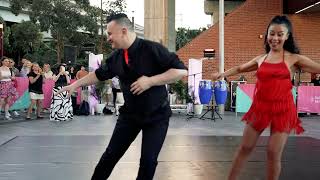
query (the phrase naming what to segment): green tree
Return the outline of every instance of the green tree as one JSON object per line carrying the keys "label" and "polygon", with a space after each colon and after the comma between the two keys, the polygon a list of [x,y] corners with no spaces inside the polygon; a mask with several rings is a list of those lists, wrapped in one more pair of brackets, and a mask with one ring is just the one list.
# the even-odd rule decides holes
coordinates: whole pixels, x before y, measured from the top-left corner
{"label": "green tree", "polygon": [[22,23],[18,24],[14,24],[11,29],[12,31],[13,44],[13,48],[17,51],[21,51],[25,53],[28,53],[38,49],[40,46],[42,38],[40,31],[38,26],[30,21],[23,21]]}
{"label": "green tree", "polygon": [[3,47],[6,53],[10,53],[13,49],[9,41],[9,36],[10,38],[11,31],[10,27],[7,27],[5,22],[3,18],[0,15],[0,24],[3,24]]}
{"label": "green tree", "polygon": [[[111,49],[110,45],[106,42],[107,36],[100,33],[99,32],[105,31],[104,27],[106,18],[105,17],[113,13],[124,12],[126,7],[125,0],[108,0],[105,4],[104,8],[93,7],[89,5],[89,0],[75,0],[71,1],[67,0],[10,0],[12,12],[16,14],[20,13],[22,9],[29,10],[30,14],[31,20],[39,24],[41,31],[50,31],[54,39],[57,55],[58,64],[61,60],[64,44],[77,46],[79,56],[82,45],[87,44],[97,44],[98,53],[109,53]],[[103,3],[103,0],[100,1]]]}
{"label": "green tree", "polygon": [[4,52],[5,50],[6,54],[10,54],[14,52],[14,49],[11,43],[10,44],[11,33],[11,29],[10,27],[4,26],[4,35],[3,44]]}
{"label": "green tree", "polygon": [[[99,38],[98,53],[110,53],[111,51],[111,47],[106,40],[107,38],[107,37],[104,33],[105,29],[104,24],[106,24],[106,17],[112,14],[121,13],[125,12],[126,8],[126,0],[109,0],[104,3],[103,0],[100,0],[101,4],[100,11],[100,32],[102,32]],[[103,3],[104,5],[105,8],[103,8]]]}
{"label": "green tree", "polygon": [[194,29],[178,28],[176,32],[176,50],[178,50],[184,46],[193,39],[207,29],[205,28]]}
{"label": "green tree", "polygon": [[87,33],[97,33],[98,26],[97,25],[97,19],[95,15],[96,11],[89,5],[89,0],[76,0],[72,1],[66,0],[10,0],[11,8],[13,13],[18,14],[23,8],[30,10],[30,18],[34,23],[38,23],[41,31],[49,31],[54,39],[57,52],[57,62],[60,63],[62,58],[64,43],[66,42],[76,34],[80,31]]}
{"label": "green tree", "polygon": [[48,63],[52,65],[56,64],[57,62],[56,63],[57,58],[57,54],[53,42],[43,42],[37,50],[32,52],[32,53],[25,54],[24,57],[32,61],[33,62],[38,62],[41,67],[44,63]]}
{"label": "green tree", "polygon": [[106,15],[108,16],[108,15],[120,13],[124,13],[126,9],[126,0],[108,0],[106,3],[106,7],[108,7],[104,10]]}
{"label": "green tree", "polygon": [[22,9],[31,5],[33,0],[8,0],[10,1],[10,5],[11,11],[14,13],[12,14],[18,15],[22,10]]}

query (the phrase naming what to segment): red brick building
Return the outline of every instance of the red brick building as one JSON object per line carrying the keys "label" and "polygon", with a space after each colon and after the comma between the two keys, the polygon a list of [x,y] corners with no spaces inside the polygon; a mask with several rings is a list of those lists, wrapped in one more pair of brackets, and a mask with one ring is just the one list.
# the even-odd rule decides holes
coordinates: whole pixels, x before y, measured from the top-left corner
{"label": "red brick building", "polygon": [[[295,14],[290,12],[293,9],[288,9],[286,0],[246,0],[245,2],[230,13],[225,18],[225,70],[248,61],[260,54],[264,53],[264,36],[266,32],[266,29],[271,19],[276,15],[286,14],[292,22],[293,26],[293,34],[297,44],[300,49],[301,53],[320,63],[320,11],[308,13]],[[218,72],[219,44],[219,23],[217,23],[201,34],[192,41],[178,51],[177,53],[187,66],[189,58],[194,58],[199,59],[203,57],[203,50],[209,48],[215,49],[216,55],[213,60],[207,60],[203,61],[203,79],[210,79],[210,73]],[[250,83],[254,83],[255,79],[254,72],[244,74]],[[306,73],[302,75],[302,80],[310,81],[310,74]],[[238,79],[238,75],[234,77],[230,77],[229,79]],[[311,1],[313,0],[305,0],[305,2]]]}

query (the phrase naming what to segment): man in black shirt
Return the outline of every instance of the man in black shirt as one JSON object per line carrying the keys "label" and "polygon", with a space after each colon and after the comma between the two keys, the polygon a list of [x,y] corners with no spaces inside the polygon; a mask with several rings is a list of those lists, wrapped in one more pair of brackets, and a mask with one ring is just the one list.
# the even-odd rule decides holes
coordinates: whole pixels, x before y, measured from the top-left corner
{"label": "man in black shirt", "polygon": [[171,53],[164,47],[161,44],[137,38],[131,22],[125,14],[117,14],[107,18],[107,26],[108,40],[115,50],[107,60],[105,65],[81,79],[71,85],[67,86],[60,91],[71,91],[70,94],[78,87],[93,84],[99,81],[110,79],[115,76],[119,76],[121,89],[123,93],[125,101],[124,105],[119,110],[120,114],[111,139],[107,148],[96,167],[91,180],[104,180],[108,178],[116,164],[142,129],[142,143],[140,165],[137,180],[150,180],[153,178],[157,164],[157,159],[166,135],[171,114],[171,110],[167,98],[167,92],[164,84],[172,83],[187,75],[187,71],[184,65],[174,53]]}

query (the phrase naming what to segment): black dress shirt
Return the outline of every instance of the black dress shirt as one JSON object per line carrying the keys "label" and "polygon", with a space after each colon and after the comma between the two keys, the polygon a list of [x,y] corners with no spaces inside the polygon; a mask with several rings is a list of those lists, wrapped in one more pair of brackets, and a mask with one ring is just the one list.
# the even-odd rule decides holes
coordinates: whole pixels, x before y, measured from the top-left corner
{"label": "black dress shirt", "polygon": [[129,64],[127,65],[124,58],[124,50],[120,49],[115,50],[106,61],[106,63],[95,71],[97,78],[101,81],[109,79],[115,76],[119,77],[121,89],[124,95],[125,103],[120,113],[138,114],[147,115],[152,113],[165,104],[168,106],[167,99],[167,91],[165,85],[157,86],[153,86],[139,95],[135,95],[130,91],[131,85],[134,82],[141,76],[147,76],[149,77],[163,73],[172,68],[177,69],[187,69],[179,59],[177,55],[168,51],[165,47],[158,43],[142,39],[136,38],[133,44],[128,49]]}

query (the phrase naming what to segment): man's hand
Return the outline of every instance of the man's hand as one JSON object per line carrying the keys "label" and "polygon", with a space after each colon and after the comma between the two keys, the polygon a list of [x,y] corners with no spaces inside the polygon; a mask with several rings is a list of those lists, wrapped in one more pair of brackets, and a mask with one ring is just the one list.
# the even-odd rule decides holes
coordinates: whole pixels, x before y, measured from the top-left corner
{"label": "man's hand", "polygon": [[143,92],[148,89],[152,86],[152,82],[150,77],[144,76],[143,76],[138,79],[138,80],[133,83],[132,83],[130,91],[134,94],[140,95]]}
{"label": "man's hand", "polygon": [[57,95],[65,91],[67,91],[69,93],[67,97],[69,97],[67,98],[71,97],[72,93],[76,90],[76,88],[72,83],[71,85],[65,86],[61,89],[56,92],[55,95]]}

